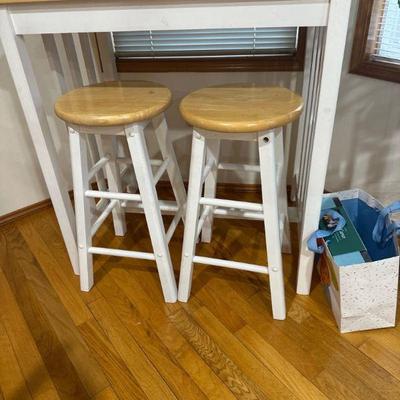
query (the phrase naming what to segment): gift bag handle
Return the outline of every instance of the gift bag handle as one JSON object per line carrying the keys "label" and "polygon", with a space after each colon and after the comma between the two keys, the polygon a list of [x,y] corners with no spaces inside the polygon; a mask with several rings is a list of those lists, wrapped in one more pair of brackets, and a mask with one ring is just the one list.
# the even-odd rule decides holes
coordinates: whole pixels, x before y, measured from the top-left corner
{"label": "gift bag handle", "polygon": [[307,242],[308,249],[313,252],[318,254],[322,254],[324,250],[324,246],[322,245],[318,246],[317,239],[326,237],[330,236],[336,232],[342,230],[346,223],[345,218],[341,214],[336,211],[332,210],[322,211],[321,214],[320,219],[327,215],[334,219],[338,221],[337,224],[333,230],[318,230],[311,235]]}
{"label": "gift bag handle", "polygon": [[400,235],[400,222],[391,221],[387,228],[385,222],[387,216],[389,216],[394,213],[400,212],[400,201],[396,201],[381,210],[374,228],[372,235],[374,241],[381,244],[385,244],[395,235]]}

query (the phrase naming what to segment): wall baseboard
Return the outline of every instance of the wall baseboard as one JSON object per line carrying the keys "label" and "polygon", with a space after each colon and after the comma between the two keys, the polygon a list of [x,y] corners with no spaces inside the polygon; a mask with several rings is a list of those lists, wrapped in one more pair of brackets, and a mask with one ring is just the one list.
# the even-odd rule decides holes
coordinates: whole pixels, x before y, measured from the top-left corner
{"label": "wall baseboard", "polygon": [[51,201],[50,199],[46,199],[39,202],[30,205],[19,209],[7,214],[0,216],[0,226],[14,221],[18,219],[32,214],[39,211],[50,207],[51,205]]}
{"label": "wall baseboard", "polygon": [[[13,222],[21,218],[31,215],[44,209],[52,207],[52,204],[50,198],[41,201],[19,209],[7,214],[0,216],[0,226]],[[73,192],[70,191],[69,194],[72,199]]]}
{"label": "wall baseboard", "polygon": [[[14,211],[10,213],[0,216],[0,226],[13,222],[21,218],[31,215],[44,209],[48,208],[52,206],[50,199],[46,199],[39,202],[33,204]],[[225,192],[248,193],[254,192],[255,193],[260,193],[261,187],[259,184],[226,183],[217,183],[217,191]],[[160,189],[166,189],[170,187],[169,181],[160,181],[157,186]],[[69,195],[72,197],[72,190]],[[185,182],[185,186],[187,187],[187,182]]]}

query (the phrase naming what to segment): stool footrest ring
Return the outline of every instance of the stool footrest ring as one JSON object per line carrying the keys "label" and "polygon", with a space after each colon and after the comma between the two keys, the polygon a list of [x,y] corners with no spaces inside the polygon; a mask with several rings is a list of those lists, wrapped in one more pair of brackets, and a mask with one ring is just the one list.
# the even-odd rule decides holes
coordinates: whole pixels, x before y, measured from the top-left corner
{"label": "stool footrest ring", "polygon": [[263,208],[262,204],[249,202],[231,200],[214,198],[201,197],[199,203],[203,205],[217,206],[222,207],[230,208],[247,210],[259,212],[263,212]]}
{"label": "stool footrest ring", "polygon": [[247,164],[229,163],[219,163],[218,165],[218,169],[221,170],[244,171],[242,172],[260,172],[260,166],[258,165]]}
{"label": "stool footrest ring", "polygon": [[93,223],[91,229],[91,236],[93,237],[96,233],[100,227],[101,225],[106,219],[118,203],[118,200],[114,199],[115,200],[111,200],[107,206]]}
{"label": "stool footrest ring", "polygon": [[252,264],[221,259],[199,256],[193,256],[193,262],[202,264],[211,265],[219,267],[223,267],[227,268],[236,269],[265,274],[269,273],[268,267]]}
{"label": "stool footrest ring", "polygon": [[151,260],[155,260],[155,255],[152,253],[136,251],[132,251],[117,249],[98,247],[89,247],[88,249],[88,253],[93,254],[106,255],[124,257],[139,259]]}

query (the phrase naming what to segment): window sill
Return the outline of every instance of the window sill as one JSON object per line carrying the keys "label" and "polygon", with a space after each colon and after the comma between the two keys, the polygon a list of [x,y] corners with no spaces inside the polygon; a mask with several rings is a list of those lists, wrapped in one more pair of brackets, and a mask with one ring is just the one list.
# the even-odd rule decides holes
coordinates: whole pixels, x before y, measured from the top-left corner
{"label": "window sill", "polygon": [[352,64],[349,72],[355,74],[361,75],[377,79],[399,83],[400,83],[400,65],[374,60],[364,60],[360,62],[353,65]]}

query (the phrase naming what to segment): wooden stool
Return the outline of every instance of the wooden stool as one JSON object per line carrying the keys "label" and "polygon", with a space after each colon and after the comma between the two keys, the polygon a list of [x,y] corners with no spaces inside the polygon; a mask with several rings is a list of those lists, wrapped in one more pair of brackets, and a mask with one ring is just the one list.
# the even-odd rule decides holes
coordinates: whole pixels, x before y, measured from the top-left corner
{"label": "wooden stool", "polygon": [[[284,160],[282,127],[297,118],[301,112],[303,104],[302,98],[285,88],[257,86],[246,84],[218,86],[198,90],[185,97],[180,104],[180,110],[183,117],[193,127],[193,135],[188,196],[178,296],[178,300],[186,302],[190,294],[193,268],[193,263],[197,263],[238,269],[269,274],[273,314],[274,319],[285,319],[286,315],[282,263],[281,246],[285,222],[288,228],[286,181],[283,171]],[[195,255],[196,241],[202,230],[202,241],[210,241],[213,216],[231,216],[264,221],[269,267]],[[261,172],[262,204],[220,199],[215,198],[217,169],[223,169]],[[220,139],[227,140],[258,141],[260,165],[219,164]],[[205,182],[204,197],[200,193]],[[285,238],[289,241],[289,231]],[[203,209],[200,215],[200,205]]]}
{"label": "wooden stool", "polygon": [[[55,104],[56,114],[67,123],[69,132],[76,218],[81,290],[89,291],[93,284],[92,254],[102,254],[152,260],[156,261],[165,301],[174,303],[177,298],[177,290],[168,245],[170,239],[183,214],[186,200],[185,190],[171,142],[167,134],[167,126],[163,112],[170,104],[171,94],[168,88],[152,82],[132,81],[128,82],[110,82],[76,89],[60,97]],[[112,212],[116,235],[124,235],[126,231],[125,212],[130,204],[134,205],[133,210],[144,210],[154,253],[94,247],[92,245],[92,237],[107,217]],[[101,135],[104,147],[109,146],[108,153],[89,169],[88,164],[86,139],[94,134]],[[140,194],[122,193],[119,163],[133,164]],[[162,160],[150,160],[144,136],[144,129],[151,120],[161,152]],[[158,199],[155,185],[166,170],[167,171],[177,202],[163,202]],[[92,190],[90,182],[94,175],[104,167],[107,180],[108,191]],[[118,135],[126,136],[131,158],[118,158],[116,147],[116,139]],[[165,233],[161,214],[161,210],[177,212],[169,228]],[[93,208],[102,210],[100,214],[93,222]],[[95,207],[91,207],[90,200],[100,198]],[[158,169],[153,176],[152,167],[157,165]]]}

